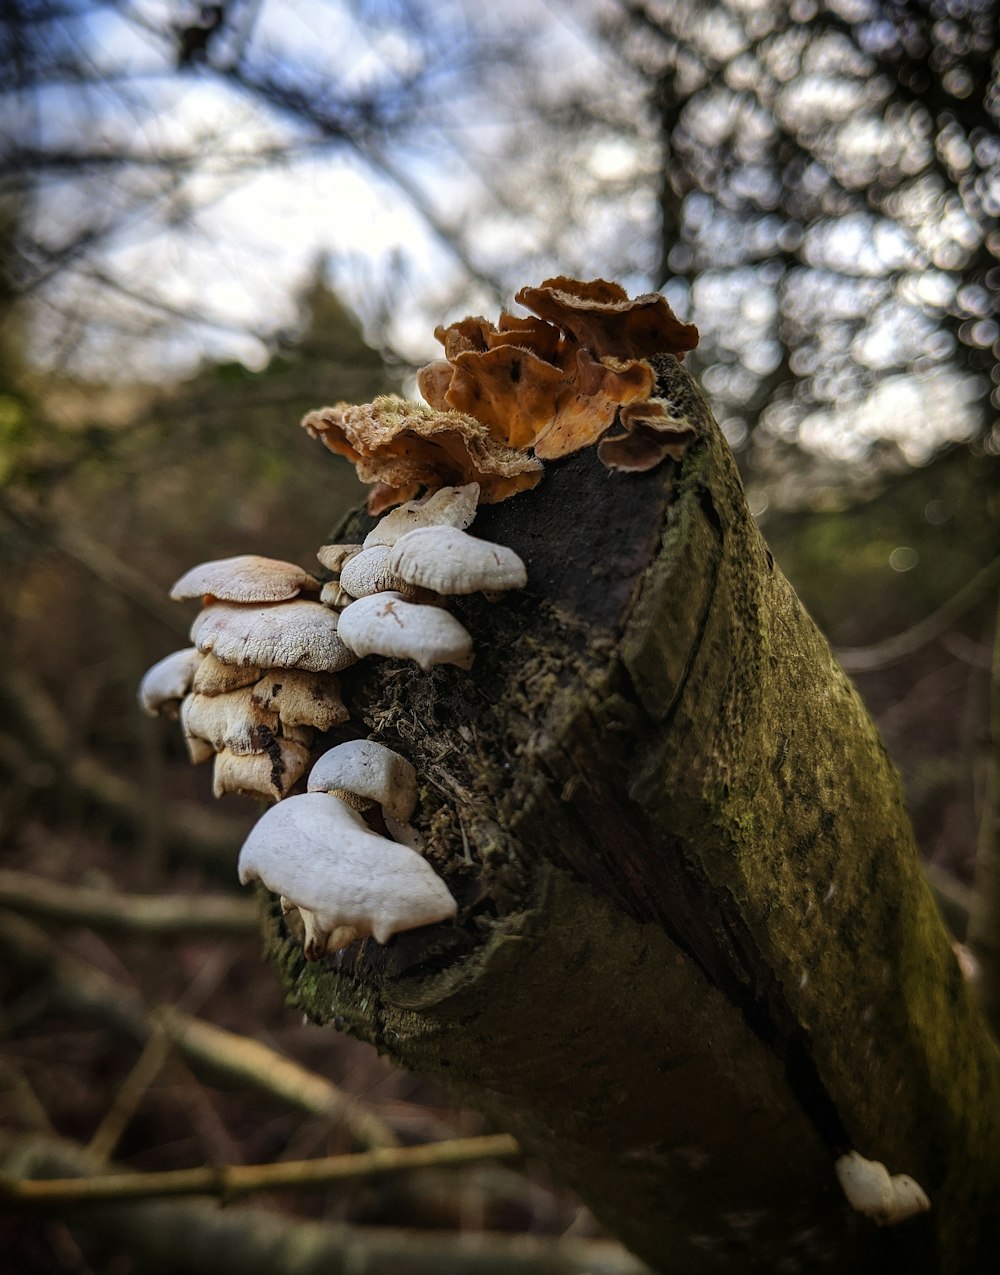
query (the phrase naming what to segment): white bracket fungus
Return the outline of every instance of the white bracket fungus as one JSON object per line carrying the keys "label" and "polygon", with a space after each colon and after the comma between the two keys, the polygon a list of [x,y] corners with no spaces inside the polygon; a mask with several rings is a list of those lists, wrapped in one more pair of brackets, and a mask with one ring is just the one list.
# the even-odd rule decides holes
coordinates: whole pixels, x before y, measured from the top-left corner
{"label": "white bracket fungus", "polygon": [[265,668],[296,667],[314,671],[338,671],[354,662],[355,657],[338,634],[338,616],[317,602],[295,600],[266,606],[241,606],[230,603],[220,603],[202,610],[191,629],[191,638],[200,651],[214,654],[226,664],[250,664]]}
{"label": "white bracket fungus", "polygon": [[228,693],[254,683],[261,677],[261,669],[252,665],[233,665],[225,663],[210,653],[204,655],[195,673],[191,688],[195,693],[212,696]]}
{"label": "white bracket fungus", "polygon": [[417,773],[409,761],[387,747],[373,740],[354,740],[336,746],[323,753],[311,770],[307,783],[308,792],[322,792],[338,796],[348,804],[363,809],[377,803],[386,814],[403,825],[410,819],[417,801]]}
{"label": "white bracket fungus", "polygon": [[357,656],[378,655],[415,660],[424,671],[435,665],[449,663],[465,669],[470,668],[474,659],[472,637],[456,618],[438,607],[409,603],[397,592],[390,591],[372,595],[354,602],[339,614],[340,637]]}
{"label": "white bracket fungus", "polygon": [[243,885],[259,880],[271,891],[299,909],[307,928],[306,957],[312,960],[370,934],[383,945],[395,933],[452,918],[457,911],[454,898],[429,863],[411,849],[372,833],[359,814],[333,795],[313,792],[289,798],[266,811],[246,839],[239,856],[239,879]]}
{"label": "white bracket fungus", "polygon": [[273,801],[280,801],[307,769],[310,755],[308,747],[297,741],[285,738],[277,738],[270,741],[267,751],[239,755],[227,749],[217,752],[213,766],[213,794],[217,799],[228,793],[260,797]]}
{"label": "white bracket fungus", "polygon": [[343,588],[338,580],[331,580],[324,583],[320,592],[319,599],[322,604],[336,611],[340,611],[355,599]]}
{"label": "white bracket fungus", "polygon": [[153,665],[142,678],[138,692],[139,703],[146,713],[154,717],[162,713],[177,717],[179,703],[188,692],[203,657],[197,649],[192,647],[171,653]]}
{"label": "white bracket fungus", "polygon": [[388,591],[398,591],[410,601],[416,596],[416,591],[389,565],[393,549],[385,545],[373,545],[354,556],[345,564],[340,577],[340,585],[354,600]]}
{"label": "white bracket fungus", "polygon": [[838,1181],[851,1207],[867,1216],[881,1226],[895,1225],[930,1209],[930,1200],[918,1183],[911,1177],[905,1174],[890,1175],[884,1164],[864,1158],[857,1151],[853,1150],[836,1160],[834,1167]]}
{"label": "white bracket fungus", "polygon": [[239,690],[215,696],[189,695],[182,702],[180,716],[182,729],[186,739],[207,741],[216,752],[226,749],[238,755],[262,752],[260,731],[262,727],[276,735],[279,729],[278,712],[263,709],[252,701],[253,688],[246,687]]}
{"label": "white bracket fungus", "polygon": [[412,586],[418,586],[443,595],[469,594],[480,591],[496,592],[525,587],[528,575],[523,561],[513,550],[472,536],[460,529],[446,526],[429,526],[410,531],[396,540],[387,564],[388,573]]}
{"label": "white bracket fungus", "polygon": [[460,487],[444,487],[423,500],[409,501],[389,511],[365,538],[363,548],[393,545],[403,535],[415,529],[433,526],[447,526],[460,529],[468,527],[475,518],[480,492],[480,484],[473,482]]}
{"label": "white bracket fungus", "polygon": [[359,544],[332,544],[321,546],[316,554],[317,558],[325,568],[338,577],[343,567],[348,560],[362,550],[363,546]]}
{"label": "white bracket fungus", "polygon": [[340,696],[340,685],[335,673],[316,673],[296,668],[269,670],[253,686],[250,699],[254,705],[277,713],[282,725],[283,734],[288,734],[288,727],[305,726],[324,732],[348,720],[349,713]]}
{"label": "white bracket fungus", "polygon": [[241,604],[284,601],[294,598],[303,590],[314,592],[318,589],[318,581],[297,565],[256,555],[241,555],[199,564],[181,576],[170,591],[171,600],[179,601],[207,597]]}

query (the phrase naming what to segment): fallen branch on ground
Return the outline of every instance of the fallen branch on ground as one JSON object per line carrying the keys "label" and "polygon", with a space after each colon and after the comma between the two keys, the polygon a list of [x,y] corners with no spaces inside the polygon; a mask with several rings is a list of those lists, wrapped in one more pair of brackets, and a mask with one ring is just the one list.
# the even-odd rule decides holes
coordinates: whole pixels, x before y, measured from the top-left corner
{"label": "fallen branch on ground", "polygon": [[73,1008],[92,1013],[145,1045],[159,1023],[187,1061],[268,1093],[307,1113],[341,1123],[355,1142],[364,1147],[394,1146],[397,1140],[391,1129],[365,1101],[345,1093],[334,1084],[260,1042],[225,1030],[169,1005],[149,1010],[140,995],[85,962],[66,953],[41,930],[19,917],[6,915],[0,928],[0,946],[13,961],[30,966],[36,973],[47,972],[61,1000]]}
{"label": "fallen branch on ground", "polygon": [[66,923],[84,925],[97,930],[127,932],[161,936],[188,936],[206,934],[221,937],[257,933],[257,909],[252,899],[234,897],[191,895],[128,895],[112,891],[67,885],[27,873],[0,870],[0,904],[21,913]]}
{"label": "fallen branch on ground", "polygon": [[[578,1275],[643,1275],[647,1268],[613,1242],[518,1235],[411,1231],[400,1228],[357,1228],[346,1224],[305,1222],[281,1217],[260,1208],[238,1206],[221,1210],[213,1201],[174,1200],[108,1204],[93,1203],[64,1213],[71,1225],[105,1237],[135,1259],[140,1269],[147,1269],[171,1253],[171,1268],[179,1275],[246,1275],[246,1271],[265,1270],[271,1275],[380,1275],[387,1270],[405,1270],[408,1275]],[[82,1174],[98,1171],[100,1166],[77,1146],[63,1140],[39,1136],[13,1137],[0,1131],[0,1160],[5,1171],[19,1175]]]}
{"label": "fallen branch on ground", "polygon": [[420,1168],[443,1168],[469,1164],[486,1159],[510,1159],[521,1155],[519,1145],[511,1135],[503,1134],[451,1140],[414,1147],[379,1148],[356,1154],[268,1164],[211,1166],[147,1173],[115,1173],[82,1178],[34,1180],[0,1174],[0,1198],[38,1205],[46,1205],[88,1201],[117,1201],[183,1195],[209,1194],[227,1198],[264,1191],[306,1188],[411,1171]]}

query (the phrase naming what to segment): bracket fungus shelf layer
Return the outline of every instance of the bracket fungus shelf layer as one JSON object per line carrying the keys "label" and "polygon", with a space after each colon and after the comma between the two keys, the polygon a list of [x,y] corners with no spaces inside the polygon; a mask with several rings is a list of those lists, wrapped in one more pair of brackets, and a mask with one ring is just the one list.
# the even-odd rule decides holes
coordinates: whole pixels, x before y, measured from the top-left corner
{"label": "bracket fungus shelf layer", "polygon": [[[661,422],[664,404],[655,400],[658,371],[654,359],[682,357],[697,344],[697,328],[679,321],[662,295],[648,294],[631,300],[619,285],[602,280],[584,282],[558,277],[518,293],[516,299],[536,312],[534,319],[502,314],[497,324],[477,316],[435,330],[446,356],[420,369],[418,385],[427,405],[386,395],[365,406],[342,404],[307,413],[302,426],[331,450],[352,460],[362,481],[374,484],[368,511],[374,515],[415,496],[422,487],[431,493],[445,486],[478,481],[481,503],[493,504],[536,486],[542,474],[541,461],[555,460],[596,444],[616,424],[629,436],[638,421],[643,435],[670,429],[673,451],[661,450],[655,461],[649,445],[611,448],[617,468],[648,468],[689,443],[698,432],[695,420],[686,434],[684,421]],[[641,463],[634,464],[631,451],[641,454]]]}

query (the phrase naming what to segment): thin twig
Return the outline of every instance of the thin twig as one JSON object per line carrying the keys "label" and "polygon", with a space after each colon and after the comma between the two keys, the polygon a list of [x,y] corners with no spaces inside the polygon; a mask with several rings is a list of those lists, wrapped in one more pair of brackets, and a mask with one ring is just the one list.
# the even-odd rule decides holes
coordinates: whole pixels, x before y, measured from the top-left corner
{"label": "thin twig", "polygon": [[847,672],[867,672],[885,667],[913,653],[944,634],[953,622],[983,598],[1000,580],[1000,555],[983,568],[954,595],[939,608],[910,628],[883,641],[869,646],[836,649],[835,654],[839,663]]}
{"label": "thin twig", "polygon": [[183,937],[207,934],[217,937],[251,935],[257,930],[257,908],[253,899],[219,896],[183,895],[179,896],[124,894],[112,891],[67,885],[30,874],[0,869],[0,904],[19,913],[105,931]]}
{"label": "thin twig", "polygon": [[968,932],[968,943],[979,966],[977,989],[984,1012],[996,1035],[1000,1038],[1000,606],[998,606],[992,663],[987,778],[978,839],[975,877]]}
{"label": "thin twig", "polygon": [[397,1145],[398,1139],[386,1123],[362,1101],[343,1092],[329,1081],[258,1041],[226,1030],[205,1020],[178,1011],[172,1006],[160,1006],[154,1013],[154,1017],[188,1060],[225,1072],[228,1077],[254,1085],[313,1115],[342,1123],[360,1144],[370,1147],[387,1147]]}
{"label": "thin twig", "polygon": [[0,925],[0,948],[14,961],[48,973],[61,1000],[74,1008],[95,1014],[144,1044],[158,1022],[188,1061],[268,1093],[299,1109],[341,1124],[357,1144],[367,1147],[395,1146],[397,1139],[389,1126],[361,1099],[346,1094],[335,1085],[257,1041],[228,1032],[169,1005],[149,1011],[140,995],[92,966],[66,953],[37,927],[19,917],[7,914]]}
{"label": "thin twig", "polygon": [[113,1101],[87,1146],[87,1151],[102,1161],[109,1159],[149,1089],[162,1069],[170,1051],[171,1043],[165,1031],[154,1029],[129,1073],[121,1085]]}
{"label": "thin twig", "polygon": [[268,1164],[211,1166],[151,1173],[121,1173],[82,1178],[35,1180],[0,1175],[0,1197],[40,1205],[73,1202],[116,1201],[184,1195],[209,1194],[228,1198],[263,1191],[312,1187],[412,1171],[416,1169],[453,1167],[496,1158],[510,1159],[521,1155],[520,1147],[512,1135],[502,1134],[439,1142],[415,1147],[377,1148],[362,1153]]}
{"label": "thin twig", "polygon": [[[246,1271],[266,1271],[271,1275],[370,1275],[391,1270],[419,1275],[559,1275],[640,1275],[648,1269],[616,1243],[544,1236],[446,1232],[389,1227],[359,1227],[325,1219],[320,1223],[283,1217],[262,1208],[238,1205],[221,1210],[214,1201],[178,1199],[129,1203],[128,1207],[95,1204],[72,1210],[73,1225],[110,1241],[142,1270],[161,1268],[166,1253],[177,1275],[246,1275]],[[86,1175],[101,1168],[76,1145],[52,1137],[14,1136],[0,1129],[0,1161],[7,1172],[22,1177]]]}
{"label": "thin twig", "polygon": [[69,558],[103,583],[118,592],[169,630],[179,636],[186,637],[188,624],[183,614],[169,602],[164,593],[152,587],[144,574],[120,558],[110,547],[95,540],[78,528],[68,530],[56,523],[47,521],[8,490],[3,502],[3,513],[35,542],[40,541],[59,554]]}
{"label": "thin twig", "polygon": [[939,909],[951,933],[960,941],[965,941],[972,906],[973,891],[950,872],[935,863],[924,863],[924,872]]}

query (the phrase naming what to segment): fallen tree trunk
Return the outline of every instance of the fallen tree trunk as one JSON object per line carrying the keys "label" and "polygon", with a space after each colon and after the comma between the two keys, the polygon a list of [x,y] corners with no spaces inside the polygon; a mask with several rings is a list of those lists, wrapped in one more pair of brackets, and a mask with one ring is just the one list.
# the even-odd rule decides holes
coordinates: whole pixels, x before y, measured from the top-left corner
{"label": "fallen tree trunk", "polygon": [[[967,1272],[994,1270],[1000,1231],[1000,1064],[996,1047],[968,995],[915,854],[895,774],[862,703],[774,563],[746,508],[734,462],[715,424],[681,462],[640,475],[608,475],[591,450],[551,465],[536,490],[479,512],[474,533],[512,546],[528,564],[529,588],[494,605],[475,597],[454,607],[477,641],[472,672],[365,661],[343,675],[345,699],[372,735],[410,757],[423,780],[420,814],[429,854],[460,901],[459,923],[397,936],[385,950],[370,941],[337,960],[308,965],[274,907],[269,913],[271,947],[297,1004],[318,1021],[334,1021],[410,1068],[444,1083],[551,1165],[629,1247],[657,1269],[689,1273],[832,1269]],[[932,1200],[931,1212],[884,1231],[848,1207],[835,1179],[833,1161],[851,1148],[919,1181]]]}

